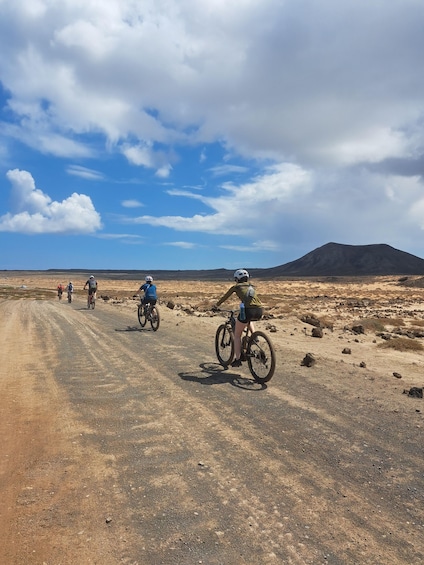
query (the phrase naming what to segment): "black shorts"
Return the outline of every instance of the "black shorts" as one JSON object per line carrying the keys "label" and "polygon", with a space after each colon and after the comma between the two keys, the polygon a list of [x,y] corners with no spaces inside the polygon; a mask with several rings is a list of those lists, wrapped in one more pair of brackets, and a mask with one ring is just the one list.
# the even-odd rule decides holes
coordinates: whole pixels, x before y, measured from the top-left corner
{"label": "black shorts", "polygon": [[[263,308],[261,307],[249,307],[245,309],[245,314],[246,318],[244,322],[241,323],[247,323],[251,321],[257,321],[261,319],[263,315]],[[241,321],[239,316],[238,316],[237,320]]]}
{"label": "black shorts", "polygon": [[145,298],[143,298],[142,303],[144,305],[145,305],[149,304],[153,306],[156,305],[157,301],[157,299]]}

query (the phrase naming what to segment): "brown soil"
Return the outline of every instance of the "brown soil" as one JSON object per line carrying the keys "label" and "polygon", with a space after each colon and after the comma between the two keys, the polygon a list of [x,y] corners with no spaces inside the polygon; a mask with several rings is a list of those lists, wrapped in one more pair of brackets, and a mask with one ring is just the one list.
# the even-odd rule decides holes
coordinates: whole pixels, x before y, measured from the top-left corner
{"label": "brown soil", "polygon": [[[72,304],[57,299],[54,289],[61,280],[28,274],[15,277],[4,275],[0,279],[0,392],[2,452],[0,467],[1,565],[218,564],[226,565],[301,564],[421,564],[424,560],[424,472],[422,435],[424,400],[403,393],[424,385],[422,338],[412,336],[424,327],[423,290],[401,287],[393,277],[344,282],[291,281],[259,281],[256,286],[266,306],[266,317],[256,325],[270,336],[277,352],[277,370],[267,387],[254,383],[246,367],[224,370],[216,361],[213,336],[224,315],[210,313],[210,308],[229,283],[159,282],[161,323],[158,333],[138,325],[134,295],[141,281],[101,281],[96,310],[85,310],[84,279],[74,281],[78,290]],[[321,320],[323,338],[312,338],[313,326],[300,320],[310,314]],[[379,347],[402,338],[416,348]],[[317,361],[311,368],[301,365],[306,353],[312,353]],[[365,334],[353,333],[352,325],[364,326]]]}

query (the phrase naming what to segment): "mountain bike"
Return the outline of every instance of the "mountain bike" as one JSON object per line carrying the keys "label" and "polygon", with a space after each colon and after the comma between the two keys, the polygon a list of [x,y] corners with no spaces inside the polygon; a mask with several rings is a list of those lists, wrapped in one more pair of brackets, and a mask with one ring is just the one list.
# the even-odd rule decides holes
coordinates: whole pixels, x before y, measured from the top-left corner
{"label": "mountain bike", "polygon": [[[266,334],[261,331],[256,331],[252,332],[250,323],[242,332],[241,355],[241,359],[247,361],[249,370],[255,381],[261,384],[268,382],[274,374],[276,365],[276,354],[272,343]],[[230,365],[234,358],[234,334],[236,319],[235,312],[231,310],[227,320],[217,328],[215,339],[215,350],[219,363],[226,368]]]}
{"label": "mountain bike", "polygon": [[72,292],[70,291],[69,290],[67,294],[68,302],[69,303],[73,302],[72,301]]}
{"label": "mountain bike", "polygon": [[159,311],[156,305],[148,304],[144,304],[140,303],[138,307],[138,319],[141,326],[144,327],[149,320],[153,331],[157,331],[159,327],[160,323],[160,316]]}
{"label": "mountain bike", "polygon": [[89,293],[88,295],[87,304],[87,308],[90,309],[90,308],[94,309],[95,307],[96,297],[96,293]]}

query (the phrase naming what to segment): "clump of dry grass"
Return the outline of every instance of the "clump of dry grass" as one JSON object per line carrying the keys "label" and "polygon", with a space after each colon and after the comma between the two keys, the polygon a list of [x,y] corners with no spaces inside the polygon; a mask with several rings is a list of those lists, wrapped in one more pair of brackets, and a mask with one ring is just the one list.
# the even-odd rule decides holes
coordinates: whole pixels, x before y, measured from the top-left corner
{"label": "clump of dry grass", "polygon": [[361,325],[363,326],[365,331],[374,332],[382,332],[386,330],[385,325],[383,324],[381,319],[377,318],[361,318],[352,324],[352,326]]}
{"label": "clump of dry grass", "polygon": [[384,320],[386,325],[394,326],[396,327],[400,327],[405,325],[404,319],[402,318],[385,318]]}
{"label": "clump of dry grass", "polygon": [[49,299],[56,298],[55,292],[46,290],[34,289],[25,289],[10,287],[4,287],[0,289],[0,298],[3,299],[13,300],[28,299],[44,300]]}
{"label": "clump of dry grass", "polygon": [[322,328],[326,328],[332,330],[333,330],[334,326],[334,322],[330,317],[326,316],[320,316],[319,321],[320,319],[321,326]]}
{"label": "clump of dry grass", "polygon": [[329,317],[325,315],[319,316],[310,312],[307,313],[300,316],[299,315],[299,319],[305,323],[308,323],[315,326],[327,329],[333,330],[334,326],[334,321]]}
{"label": "clump of dry grass", "polygon": [[419,341],[414,339],[400,337],[388,340],[382,343],[377,346],[382,349],[392,349],[403,352],[408,351],[415,352],[422,351],[424,348],[423,344]]}

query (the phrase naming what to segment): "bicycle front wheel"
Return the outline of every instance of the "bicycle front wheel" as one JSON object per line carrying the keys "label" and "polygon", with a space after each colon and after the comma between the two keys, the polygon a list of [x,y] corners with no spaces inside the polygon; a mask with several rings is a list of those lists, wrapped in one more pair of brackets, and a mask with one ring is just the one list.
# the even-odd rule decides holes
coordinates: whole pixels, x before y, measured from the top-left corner
{"label": "bicycle front wheel", "polygon": [[253,377],[258,383],[263,384],[269,381],[272,377],[274,373],[276,364],[276,357],[273,345],[267,335],[260,331],[255,331],[249,339],[247,350],[247,360],[249,369]]}
{"label": "bicycle front wheel", "polygon": [[157,331],[159,327],[160,323],[160,317],[159,310],[155,307],[157,306],[153,306],[150,312],[150,321],[153,331]]}
{"label": "bicycle front wheel", "polygon": [[230,326],[226,324],[221,324],[218,328],[216,332],[215,339],[215,349],[217,357],[219,362],[222,366],[227,367],[232,361],[234,357],[234,340],[232,331]]}
{"label": "bicycle front wheel", "polygon": [[138,319],[141,327],[143,327],[145,326],[147,321],[146,314],[144,306],[140,304],[138,307]]}

